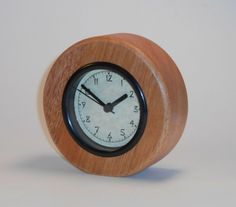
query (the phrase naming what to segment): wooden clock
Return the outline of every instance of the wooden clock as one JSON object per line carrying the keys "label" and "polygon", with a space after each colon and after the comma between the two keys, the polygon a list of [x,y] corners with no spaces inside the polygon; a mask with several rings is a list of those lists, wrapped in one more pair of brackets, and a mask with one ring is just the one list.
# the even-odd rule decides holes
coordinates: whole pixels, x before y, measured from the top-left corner
{"label": "wooden clock", "polygon": [[166,52],[153,42],[143,37],[132,34],[112,34],[83,40],[73,45],[61,54],[50,70],[44,88],[44,95],[43,102],[45,119],[53,142],[60,153],[73,165],[86,172],[99,175],[116,176],[127,176],[139,172],[163,158],[176,144],[180,138],[184,128],[187,116],[187,95],[185,85],[178,68]]}

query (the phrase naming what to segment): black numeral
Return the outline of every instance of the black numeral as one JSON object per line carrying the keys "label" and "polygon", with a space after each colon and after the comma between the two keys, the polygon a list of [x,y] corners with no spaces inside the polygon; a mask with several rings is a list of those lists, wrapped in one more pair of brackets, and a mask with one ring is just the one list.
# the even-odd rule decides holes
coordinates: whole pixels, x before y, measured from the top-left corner
{"label": "black numeral", "polygon": [[123,79],[121,79],[121,86],[123,86]]}
{"label": "black numeral", "polygon": [[96,135],[98,132],[100,127],[99,126],[95,126],[95,131],[94,135]]}
{"label": "black numeral", "polygon": [[88,123],[92,122],[90,120],[90,116],[86,116],[86,122]]}
{"label": "black numeral", "polygon": [[131,119],[130,124],[133,128],[134,126],[134,121],[132,120]]}
{"label": "black numeral", "polygon": [[83,109],[85,107],[86,103],[87,102],[81,102]]}
{"label": "black numeral", "polygon": [[112,82],[112,76],[109,72],[106,76],[106,81],[108,82]]}
{"label": "black numeral", "polygon": [[139,107],[138,106],[134,106],[134,111],[133,112],[137,113],[139,111]]}
{"label": "black numeral", "polygon": [[125,129],[121,129],[120,131],[120,135],[124,137],[125,139]]}
{"label": "black numeral", "polygon": [[130,95],[129,96],[130,98],[134,98],[133,93],[134,95],[134,91],[130,91]]}
{"label": "black numeral", "polygon": [[95,78],[94,76],[94,85],[98,85],[98,78]]}
{"label": "black numeral", "polygon": [[107,137],[110,142],[112,138],[111,133],[112,132],[110,132]]}

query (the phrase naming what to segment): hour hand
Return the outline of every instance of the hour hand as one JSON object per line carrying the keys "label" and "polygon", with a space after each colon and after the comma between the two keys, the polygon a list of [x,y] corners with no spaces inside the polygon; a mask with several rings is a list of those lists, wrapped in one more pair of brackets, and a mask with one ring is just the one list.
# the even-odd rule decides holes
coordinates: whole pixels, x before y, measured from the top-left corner
{"label": "hour hand", "polygon": [[128,96],[129,95],[125,94],[123,95],[117,99],[113,102],[112,103],[108,103],[103,107],[104,111],[108,113],[108,112],[112,112],[114,114],[113,110],[114,106],[115,106],[127,98]]}
{"label": "hour hand", "polygon": [[123,95],[117,99],[113,102],[111,104],[113,108],[115,106],[127,98],[128,96],[129,95],[125,94]]}
{"label": "hour hand", "polygon": [[93,92],[84,85],[83,84],[81,85],[82,89],[83,89],[92,97],[96,100],[99,105],[104,106],[105,106],[105,103],[100,100]]}

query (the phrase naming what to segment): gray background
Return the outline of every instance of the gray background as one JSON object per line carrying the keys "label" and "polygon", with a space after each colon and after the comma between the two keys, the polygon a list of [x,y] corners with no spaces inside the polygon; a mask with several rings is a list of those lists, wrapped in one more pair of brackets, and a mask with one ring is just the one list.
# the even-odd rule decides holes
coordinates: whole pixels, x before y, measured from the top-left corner
{"label": "gray background", "polygon": [[[0,183],[0,206],[119,206],[221,206],[236,206],[236,153],[235,149],[236,143],[235,131],[236,101],[235,71],[236,67],[236,4],[234,0],[216,1],[211,0],[188,1],[121,0],[51,1],[46,0],[36,1],[25,1],[0,0]],[[49,67],[62,51],[77,41],[90,36],[113,33],[118,32],[127,32],[139,34],[153,40],[167,51],[175,61],[181,71],[187,85],[189,100],[189,114],[186,129],[180,141],[176,147],[166,158],[138,175],[125,178],[115,178],[89,175],[81,172],[59,157],[47,140],[48,135],[42,126],[42,117],[40,105],[42,84]]]}

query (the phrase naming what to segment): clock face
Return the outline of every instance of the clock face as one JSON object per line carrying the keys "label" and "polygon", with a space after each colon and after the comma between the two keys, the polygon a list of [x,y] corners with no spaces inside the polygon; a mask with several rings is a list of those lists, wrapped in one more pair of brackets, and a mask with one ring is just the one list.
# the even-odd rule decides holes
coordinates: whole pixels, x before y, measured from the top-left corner
{"label": "clock face", "polygon": [[112,156],[121,154],[132,148],[139,140],[144,130],[146,124],[147,112],[145,98],[141,89],[137,82],[128,72],[116,65],[105,63],[93,63],[78,70],[69,81],[64,92],[63,101],[63,107],[64,119],[69,130],[72,134],[75,140],[84,148],[95,154],[103,156]]}

